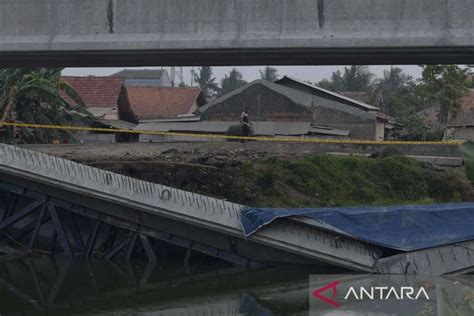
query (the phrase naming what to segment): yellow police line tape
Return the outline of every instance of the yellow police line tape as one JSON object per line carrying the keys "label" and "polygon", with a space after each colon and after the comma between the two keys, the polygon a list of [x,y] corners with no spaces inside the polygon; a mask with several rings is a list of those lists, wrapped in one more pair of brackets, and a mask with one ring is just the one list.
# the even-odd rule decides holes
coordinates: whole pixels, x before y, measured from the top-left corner
{"label": "yellow police line tape", "polygon": [[0,122],[0,126],[21,127],[40,129],[55,129],[75,131],[111,132],[115,133],[134,134],[169,136],[180,136],[196,138],[221,139],[236,140],[247,140],[269,142],[288,142],[311,143],[344,144],[377,145],[440,145],[444,146],[449,145],[459,145],[463,143],[462,141],[385,141],[363,140],[344,140],[330,139],[310,138],[288,137],[263,137],[249,136],[250,137],[207,134],[183,133],[142,130],[117,129],[113,128],[99,128],[72,126],[50,125],[35,124]]}

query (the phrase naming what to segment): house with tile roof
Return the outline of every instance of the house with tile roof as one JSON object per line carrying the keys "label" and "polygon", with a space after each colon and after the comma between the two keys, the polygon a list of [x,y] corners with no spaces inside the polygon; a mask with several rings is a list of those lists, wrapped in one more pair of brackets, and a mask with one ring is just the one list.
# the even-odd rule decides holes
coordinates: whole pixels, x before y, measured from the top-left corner
{"label": "house with tile roof", "polygon": [[[124,79],[119,77],[94,77],[96,76],[80,77],[64,76],[63,79],[71,85],[84,101],[89,112],[98,120],[111,121],[115,121],[120,120],[134,124],[138,122],[132,110],[128,99],[127,92],[124,86]],[[74,103],[74,101],[64,94],[62,96],[69,102]]]}
{"label": "house with tile roof", "polygon": [[167,119],[177,119],[192,116],[197,112],[198,108],[206,104],[206,99],[200,88],[188,87],[179,88],[171,87],[162,88],[154,87],[144,87],[128,86],[127,91],[131,106],[138,119],[141,123],[146,122]]}
{"label": "house with tile roof", "polygon": [[[88,110],[94,117],[98,124],[103,127],[132,129],[137,125],[138,121],[130,105],[126,89],[124,85],[124,78],[118,77],[103,77],[89,76],[85,77],[63,76],[63,79],[70,84],[81,97],[86,105]],[[103,135],[103,133],[89,133],[79,139],[87,142],[94,141],[94,137],[99,141],[113,142],[116,141],[130,141],[134,139],[133,135],[117,135],[117,138],[113,132],[108,135]],[[64,94],[60,95],[74,106],[74,101]]]}
{"label": "house with tile roof", "polygon": [[448,138],[458,140],[474,140],[474,89],[470,89],[467,95],[463,98],[462,103],[461,111],[457,115],[450,118],[448,122]]}
{"label": "house with tile roof", "polygon": [[[449,118],[447,126],[448,128],[447,133],[448,139],[457,140],[467,140],[474,139],[474,89],[470,89],[466,95],[461,101],[461,108],[459,113]],[[439,117],[439,105],[433,105],[419,112],[418,115],[421,119],[423,123],[427,128],[432,129],[440,128]]]}
{"label": "house with tile roof", "polygon": [[[182,126],[187,126],[200,121],[200,117],[196,114],[199,108],[206,104],[206,98],[201,89],[192,87],[168,87],[164,88],[154,87],[145,87],[129,86],[127,89],[131,106],[139,121],[139,125],[135,128],[138,130],[149,130],[162,131],[165,126],[176,123]],[[140,135],[140,141],[146,142],[151,141],[163,141],[164,137],[157,135]],[[167,141],[182,140],[181,138],[168,137]]]}

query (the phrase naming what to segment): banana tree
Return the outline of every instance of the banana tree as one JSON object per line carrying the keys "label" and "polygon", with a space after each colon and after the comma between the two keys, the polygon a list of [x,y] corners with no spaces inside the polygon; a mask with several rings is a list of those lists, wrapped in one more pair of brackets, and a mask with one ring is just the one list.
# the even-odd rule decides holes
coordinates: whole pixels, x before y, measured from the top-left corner
{"label": "banana tree", "polygon": [[[2,112],[1,121],[20,121],[37,124],[64,125],[73,123],[83,125],[88,125],[91,121],[84,102],[75,90],[66,82],[61,77],[61,69],[47,69],[43,68],[35,69],[15,68],[0,70],[0,112]],[[36,142],[43,142],[54,138],[58,139],[71,138],[71,135],[62,131],[56,131],[48,130],[38,131],[22,128],[21,130],[22,138]],[[60,95],[66,95],[73,100],[75,104],[71,104]]]}

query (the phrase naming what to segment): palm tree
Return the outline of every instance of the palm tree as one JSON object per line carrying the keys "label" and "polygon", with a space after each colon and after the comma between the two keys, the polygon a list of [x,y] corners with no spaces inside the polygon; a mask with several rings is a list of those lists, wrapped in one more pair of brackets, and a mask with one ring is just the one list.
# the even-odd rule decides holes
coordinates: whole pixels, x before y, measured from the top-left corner
{"label": "palm tree", "polygon": [[400,98],[400,93],[405,92],[405,88],[409,88],[408,87],[412,80],[412,77],[404,73],[401,68],[391,66],[390,70],[384,70],[383,78],[376,80],[373,86],[371,94],[371,103],[372,103],[380,107],[381,109],[390,114],[396,114],[398,102]]}
{"label": "palm tree", "polygon": [[370,71],[367,66],[350,66],[349,68],[345,67],[344,74],[342,78],[343,79],[344,87],[347,91],[365,91],[369,88],[372,83],[372,80],[374,76]]}
{"label": "palm tree", "polygon": [[333,72],[330,80],[325,79],[318,83],[320,86],[327,89],[338,92],[343,91],[366,91],[372,86],[374,74],[372,74],[367,66],[363,66],[358,65],[356,66],[344,67],[344,74],[340,71]]}
{"label": "palm tree", "polygon": [[[87,111],[84,102],[73,88],[61,78],[61,69],[50,69],[42,68],[36,69],[18,68],[0,69],[0,113],[2,113],[2,122],[9,121],[20,121],[37,124],[58,125],[74,123],[90,124],[88,117],[92,116]],[[60,139],[72,137],[67,132],[59,131],[54,132],[42,130],[33,131],[26,128],[22,128],[20,133],[21,139],[42,142],[50,140],[55,136]],[[70,97],[76,103],[74,107],[61,97],[61,92]]]}
{"label": "palm tree", "polygon": [[243,81],[243,76],[241,72],[234,68],[232,71],[221,80],[221,92],[220,90],[219,96],[223,95],[232,91],[248,83],[244,79]]}
{"label": "palm tree", "polygon": [[194,80],[198,83],[207,99],[211,99],[220,90],[218,85],[215,81],[216,79],[213,75],[213,71],[211,67],[207,66],[204,66],[199,68],[199,73],[193,73]]}
{"label": "palm tree", "polygon": [[272,81],[271,82],[278,80],[278,70],[275,68],[270,66],[266,66],[263,70],[259,70],[261,77],[262,80]]}

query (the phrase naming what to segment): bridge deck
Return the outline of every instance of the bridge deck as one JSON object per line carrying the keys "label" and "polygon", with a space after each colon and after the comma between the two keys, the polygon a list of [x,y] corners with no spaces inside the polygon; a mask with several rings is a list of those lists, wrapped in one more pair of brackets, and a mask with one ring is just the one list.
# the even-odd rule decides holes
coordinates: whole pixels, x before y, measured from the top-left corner
{"label": "bridge deck", "polygon": [[[378,260],[382,258],[383,248],[329,232],[312,225],[310,220],[298,219],[277,221],[263,228],[249,238],[245,238],[242,232],[240,221],[242,205],[140,180],[18,147],[0,144],[0,189],[32,197],[47,196],[19,211],[17,217],[12,216],[0,222],[1,231],[35,208],[41,210],[36,226],[40,227],[43,221],[48,220],[44,215],[46,206],[58,232],[61,230],[54,207],[60,207],[94,219],[114,218],[125,220],[128,224],[120,224],[123,228],[183,246],[187,245],[190,249],[212,254],[225,253],[222,257],[234,262],[247,262],[234,259],[240,256],[256,261],[266,261],[265,252],[272,252],[284,262],[299,261],[295,258],[303,258],[307,263],[323,262],[355,270],[371,272]],[[113,256],[128,244],[125,239],[115,244],[108,256]],[[457,264],[455,271],[472,267],[471,261],[466,266]],[[172,228],[172,223],[183,223],[183,228]],[[445,267],[436,273],[449,273],[449,267]],[[215,234],[203,239],[201,235],[207,232]],[[103,204],[90,204],[88,200],[99,201]],[[104,203],[113,206],[107,210],[103,207]],[[94,226],[87,229],[93,231],[98,228]],[[35,225],[30,223],[30,232]],[[209,245],[216,249],[210,252]],[[82,239],[75,234],[76,241]],[[204,241],[204,246],[196,246]],[[235,242],[239,247],[237,252]]]}

